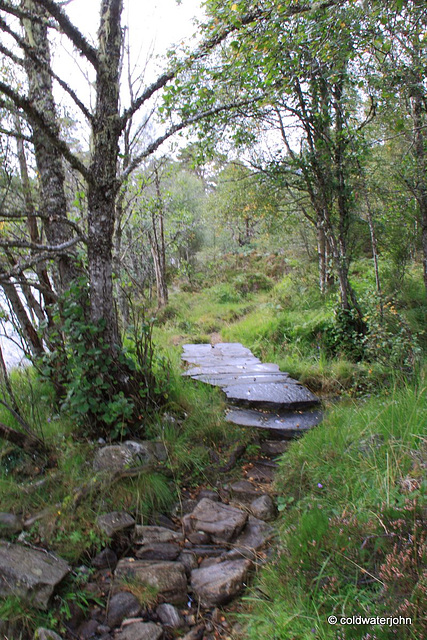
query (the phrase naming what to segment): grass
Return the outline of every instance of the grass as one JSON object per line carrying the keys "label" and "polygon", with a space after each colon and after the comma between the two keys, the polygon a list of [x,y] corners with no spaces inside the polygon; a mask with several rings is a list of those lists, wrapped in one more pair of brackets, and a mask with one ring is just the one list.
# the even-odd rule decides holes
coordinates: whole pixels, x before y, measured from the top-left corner
{"label": "grass", "polygon": [[[339,396],[344,400],[330,408],[326,422],[292,445],[282,461],[277,484],[280,524],[278,557],[262,574],[246,604],[247,639],[287,640],[367,638],[360,629],[345,629],[338,634],[324,622],[329,613],[410,612],[414,620],[412,631],[375,630],[374,639],[423,637],[421,614],[427,579],[419,576],[425,542],[419,528],[426,523],[424,497],[426,400],[425,377],[401,365],[401,358],[411,351],[411,331],[416,333],[421,353],[425,345],[425,296],[419,271],[407,273],[405,287],[387,303],[388,331],[371,334],[372,359],[356,358],[342,348],[343,329],[337,325],[335,294],[324,300],[318,293],[315,270],[310,266],[287,262],[281,257],[252,255],[230,257],[216,269],[216,277],[200,274],[192,290],[171,292],[169,305],[159,313],[153,335],[157,353],[169,365],[165,405],[157,413],[143,419],[146,437],[163,441],[168,451],[165,473],[151,471],[113,484],[93,483],[92,460],[96,444],[76,435],[75,426],[66,414],[58,415],[51,386],[38,380],[32,368],[11,374],[14,390],[28,424],[51,446],[57,463],[51,470],[6,443],[0,444],[0,501],[2,509],[28,517],[41,512],[45,513],[26,534],[28,542],[51,549],[74,564],[84,563],[107,542],[95,525],[98,514],[125,509],[142,521],[155,511],[169,512],[182,487],[212,484],[212,462],[223,464],[237,443],[251,444],[251,432],[224,422],[224,399],[219,391],[181,376],[181,345],[186,342],[235,341],[243,343],[265,362],[272,361],[324,397]],[[352,273],[360,279],[359,294],[368,296],[373,281],[368,264],[360,262]],[[9,616],[18,624],[14,633],[19,639],[20,608],[12,598],[0,604],[0,619]],[[27,637],[35,622],[36,612],[23,610],[21,623]],[[15,419],[0,405],[0,420],[18,429]],[[79,505],[74,502],[75,491],[86,485],[92,486]],[[70,596],[64,595],[61,602],[64,616]],[[368,311],[377,313],[375,298]],[[391,280],[385,294],[391,297]]]}
{"label": "grass", "polygon": [[[290,446],[282,460],[276,486],[282,511],[279,527],[279,553],[277,559],[264,571],[247,603],[246,625],[248,640],[266,637],[276,640],[316,638],[323,640],[335,638],[421,638],[427,630],[425,614],[427,599],[426,565],[427,551],[425,532],[426,518],[425,468],[427,407],[426,374],[415,384],[397,387],[388,393],[356,404],[352,402],[333,408],[324,423]],[[412,617],[412,625],[395,628],[345,627],[339,628],[328,625],[327,616],[367,615]]]}

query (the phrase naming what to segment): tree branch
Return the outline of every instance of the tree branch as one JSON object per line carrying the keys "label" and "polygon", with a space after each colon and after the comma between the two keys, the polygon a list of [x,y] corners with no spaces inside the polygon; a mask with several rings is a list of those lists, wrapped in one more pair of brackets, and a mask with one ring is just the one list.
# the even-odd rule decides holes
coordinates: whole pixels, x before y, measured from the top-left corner
{"label": "tree branch", "polygon": [[61,7],[57,3],[52,0],[35,0],[37,4],[41,5],[56,21],[65,35],[72,41],[75,46],[93,66],[98,71],[98,57],[97,50],[87,41],[83,35],[71,21]]}
{"label": "tree branch", "polygon": [[41,245],[34,243],[23,241],[18,240],[14,240],[0,241],[0,247],[7,248],[11,247],[18,248],[24,248],[36,251],[43,251],[47,253],[55,253],[59,252],[61,253],[65,251],[79,242],[81,238],[73,238],[73,239],[63,243],[59,245]]}
{"label": "tree branch", "polygon": [[31,454],[36,452],[44,454],[48,453],[45,443],[36,437],[17,431],[1,422],[0,423],[0,438],[12,443],[25,450],[26,452]]}
{"label": "tree branch", "polygon": [[118,184],[121,185],[128,177],[141,163],[145,159],[151,155],[168,139],[173,135],[185,128],[197,123],[201,120],[218,114],[224,111],[242,106],[250,103],[256,101],[256,97],[236,103],[221,105],[202,112],[170,127],[163,135],[159,137],[146,147],[145,151],[135,157],[118,179]]}
{"label": "tree branch", "polygon": [[[50,65],[47,65],[44,60],[40,60],[34,53],[32,47],[29,46],[26,41],[10,28],[4,20],[0,16],[0,29],[11,36],[25,53],[29,57],[38,65],[40,65],[57,82],[72,99],[91,124],[94,118],[88,109],[78,97],[72,88],[53,71]],[[25,64],[24,59],[20,58],[7,48],[0,44],[0,51],[18,65],[24,68]]]}
{"label": "tree branch", "polygon": [[[2,92],[11,99],[15,106],[22,110],[28,116],[29,120],[38,125],[57,147],[65,159],[69,162],[72,167],[81,173],[84,178],[89,181],[90,177],[88,170],[78,157],[73,154],[67,144],[57,136],[42,114],[35,109],[28,98],[19,94],[8,85],[0,80],[0,92]],[[3,105],[6,106],[6,104],[3,100]]]}

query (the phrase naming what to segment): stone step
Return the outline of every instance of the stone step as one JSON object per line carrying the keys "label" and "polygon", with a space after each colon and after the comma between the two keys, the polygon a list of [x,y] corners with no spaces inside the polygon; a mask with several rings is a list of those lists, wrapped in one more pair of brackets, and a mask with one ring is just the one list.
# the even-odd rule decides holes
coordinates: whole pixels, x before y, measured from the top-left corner
{"label": "stone step", "polygon": [[226,419],[228,422],[242,426],[257,428],[268,430],[271,437],[288,439],[298,436],[321,422],[323,418],[323,414],[321,410],[315,410],[300,412],[263,412],[251,409],[233,409],[227,412]]}
{"label": "stone step", "polygon": [[294,381],[276,383],[272,382],[268,383],[246,383],[229,385],[222,388],[228,400],[234,404],[252,408],[266,408],[274,410],[287,410],[313,406],[319,404],[318,398],[307,389]]}
{"label": "stone step", "polygon": [[[311,409],[319,404],[319,399],[297,381],[290,378],[286,372],[281,372],[277,364],[263,363],[245,347],[239,343],[220,343],[215,345],[201,344],[184,344],[182,359],[188,364],[193,365],[183,374],[201,382],[220,387],[225,394],[229,403],[242,408],[228,412],[227,420],[243,426],[267,429],[276,434],[285,433],[287,437],[292,437],[319,423],[322,418],[321,411],[309,412],[305,415],[296,411],[303,409]],[[261,413],[261,409],[268,409],[268,414]]]}
{"label": "stone step", "polygon": [[230,362],[228,365],[223,363],[213,366],[196,366],[189,369],[182,375],[192,377],[202,375],[214,375],[233,374],[237,375],[241,373],[245,374],[276,373],[281,373],[278,365],[271,363],[255,363],[248,365],[239,365]]}
{"label": "stone step", "polygon": [[278,371],[278,372],[259,373],[255,372],[251,373],[246,371],[242,372],[232,372],[219,374],[215,373],[209,373],[197,375],[192,375],[193,379],[198,380],[211,385],[220,387],[229,386],[235,384],[249,383],[292,382],[297,382],[290,379],[289,374]]}

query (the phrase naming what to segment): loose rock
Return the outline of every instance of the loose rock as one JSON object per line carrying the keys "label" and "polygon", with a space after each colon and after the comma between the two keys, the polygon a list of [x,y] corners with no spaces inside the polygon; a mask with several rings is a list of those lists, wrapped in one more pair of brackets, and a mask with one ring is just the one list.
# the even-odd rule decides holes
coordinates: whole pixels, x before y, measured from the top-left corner
{"label": "loose rock", "polygon": [[107,623],[109,627],[118,627],[125,618],[137,617],[141,610],[141,606],[137,598],[132,593],[126,592],[119,592],[113,595],[109,603],[107,617]]}
{"label": "loose rock", "polygon": [[184,537],[182,533],[174,531],[168,528],[159,526],[149,526],[137,525],[135,528],[135,544],[140,545],[158,543],[180,542],[183,541]]}
{"label": "loose rock", "polygon": [[158,596],[161,601],[176,604],[186,602],[187,596],[187,582],[184,567],[180,562],[162,562],[139,560],[132,558],[123,558],[118,564],[115,573],[115,578],[119,579],[124,576],[130,576],[158,590]]}
{"label": "loose rock", "polygon": [[118,560],[116,553],[110,548],[107,547],[104,549],[93,558],[91,562],[92,566],[99,570],[102,569],[109,569],[112,571],[114,570],[117,564]]}
{"label": "loose rock", "polygon": [[140,559],[151,560],[173,561],[177,558],[181,550],[179,545],[175,543],[153,543],[155,544],[143,545],[136,553],[136,557]]}
{"label": "loose rock", "polygon": [[90,640],[96,636],[97,636],[97,631],[99,626],[99,622],[95,619],[91,619],[91,620],[84,622],[79,629],[79,640]]}
{"label": "loose rock", "polygon": [[163,636],[163,630],[155,624],[151,622],[146,623],[142,622],[135,622],[127,626],[115,635],[115,640],[160,640]]}
{"label": "loose rock", "polygon": [[231,484],[229,488],[231,493],[232,498],[242,503],[249,504],[260,495],[260,490],[247,480],[240,480]]}
{"label": "loose rock", "polygon": [[102,471],[112,473],[123,470],[128,467],[138,465],[138,458],[134,451],[129,447],[125,445],[110,445],[100,449],[96,452],[93,464],[93,469],[98,472]]}
{"label": "loose rock", "polygon": [[10,513],[0,512],[0,536],[8,537],[15,534],[20,533],[23,529],[23,523],[21,518],[14,514]]}
{"label": "loose rock", "polygon": [[239,534],[243,528],[247,520],[247,514],[239,509],[220,503],[214,502],[207,498],[203,498],[197,505],[191,514],[183,519],[185,527],[188,533],[196,531],[203,531],[210,534],[214,542],[218,542],[229,541]]}
{"label": "loose rock", "polygon": [[0,596],[17,596],[33,606],[43,609],[47,609],[50,598],[56,586],[69,573],[70,568],[66,562],[53,554],[28,548],[17,544],[10,544],[0,540]]}
{"label": "loose rock", "polygon": [[156,613],[160,620],[163,625],[174,629],[178,629],[184,625],[184,620],[177,608],[170,604],[165,603],[158,606],[156,610]]}
{"label": "loose rock", "polygon": [[97,526],[109,537],[132,528],[135,526],[135,520],[131,515],[125,512],[113,512],[106,514],[97,517]]}
{"label": "loose rock", "polygon": [[255,551],[260,549],[273,537],[273,527],[262,520],[258,519],[253,516],[249,516],[247,524],[242,534],[236,539],[234,544],[236,548],[240,548]]}
{"label": "loose rock", "polygon": [[276,515],[276,508],[274,502],[270,496],[265,494],[254,500],[250,505],[250,509],[252,513],[256,518],[266,521],[273,520]]}
{"label": "loose rock", "polygon": [[234,560],[227,561],[204,568],[194,570],[191,575],[191,586],[201,605],[207,607],[225,604],[242,591],[246,580],[251,563],[249,560]]}

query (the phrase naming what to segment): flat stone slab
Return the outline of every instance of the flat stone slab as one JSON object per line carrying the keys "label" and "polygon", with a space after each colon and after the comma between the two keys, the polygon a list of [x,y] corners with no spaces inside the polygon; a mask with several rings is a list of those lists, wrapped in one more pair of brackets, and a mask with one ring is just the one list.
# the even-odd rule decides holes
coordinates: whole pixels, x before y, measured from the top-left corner
{"label": "flat stone slab", "polygon": [[[309,411],[305,415],[296,411],[300,409],[310,409],[319,404],[319,399],[296,380],[292,379],[286,372],[281,372],[277,364],[269,363],[262,363],[245,347],[239,343],[220,343],[216,345],[202,344],[192,344],[184,345],[182,359],[192,366],[183,374],[201,382],[220,387],[225,394],[229,403],[244,408],[230,411],[227,416],[227,421],[244,426],[273,430],[276,436],[280,433],[286,433],[286,437],[292,437],[318,424],[322,418],[321,412]],[[260,409],[269,409],[269,414],[261,413]]]}
{"label": "flat stone slab", "polygon": [[312,406],[320,403],[318,398],[308,390],[294,381],[290,381],[286,383],[252,383],[234,384],[229,386],[223,387],[223,390],[230,401],[246,405],[266,408],[289,409]]}
{"label": "flat stone slab", "polygon": [[297,383],[291,379],[287,373],[279,372],[259,373],[241,372],[242,371],[219,374],[211,374],[192,375],[193,379],[201,381],[211,385],[221,387],[230,386],[234,384],[251,383],[272,383],[282,382],[286,383],[293,382]]}
{"label": "flat stone slab", "polygon": [[248,409],[233,409],[228,412],[225,419],[229,422],[242,426],[252,427],[265,429],[269,429],[272,435],[282,435],[285,437],[293,437],[315,426],[321,422],[323,418],[323,413],[319,410],[314,410],[303,412],[264,412]]}
{"label": "flat stone slab", "polygon": [[215,367],[221,365],[235,367],[243,367],[257,364],[261,364],[261,361],[253,356],[252,357],[224,356],[204,356],[200,357],[196,356],[186,356],[184,360],[190,364],[194,364],[203,367]]}
{"label": "flat stone slab", "polygon": [[215,355],[247,355],[252,356],[251,351],[240,343],[217,343],[216,345],[206,344],[186,344],[182,346],[184,355],[197,356],[214,354]]}
{"label": "flat stone slab", "polygon": [[265,374],[274,372],[281,373],[278,365],[271,363],[255,363],[246,365],[238,364],[225,364],[221,363],[210,366],[201,366],[193,367],[182,374],[191,377],[202,375],[213,375],[232,374],[236,375],[243,374],[256,374],[263,373]]}
{"label": "flat stone slab", "polygon": [[16,544],[0,541],[0,597],[17,596],[32,606],[46,610],[55,587],[69,573],[70,568],[66,562],[53,554]]}

